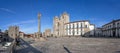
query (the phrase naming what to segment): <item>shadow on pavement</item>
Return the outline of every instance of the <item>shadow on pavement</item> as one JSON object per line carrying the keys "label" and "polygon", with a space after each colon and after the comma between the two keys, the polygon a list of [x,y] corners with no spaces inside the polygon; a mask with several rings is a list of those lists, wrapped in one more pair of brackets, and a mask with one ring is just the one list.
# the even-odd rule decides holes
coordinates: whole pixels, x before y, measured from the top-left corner
{"label": "shadow on pavement", "polygon": [[120,53],[120,51],[116,51],[115,53]]}
{"label": "shadow on pavement", "polygon": [[69,51],[68,48],[66,48],[63,44],[63,48],[68,52],[66,53],[73,53]]}
{"label": "shadow on pavement", "polygon": [[21,38],[22,44],[20,44],[20,46],[15,47],[18,48],[18,50],[17,48],[15,53],[42,53],[42,52],[33,47],[27,42],[22,39]]}

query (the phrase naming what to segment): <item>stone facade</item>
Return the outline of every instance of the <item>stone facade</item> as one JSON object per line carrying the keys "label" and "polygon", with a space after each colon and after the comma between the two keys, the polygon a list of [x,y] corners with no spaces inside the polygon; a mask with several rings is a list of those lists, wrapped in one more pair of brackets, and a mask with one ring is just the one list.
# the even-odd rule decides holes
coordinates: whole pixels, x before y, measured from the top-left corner
{"label": "stone facade", "polygon": [[39,32],[35,32],[37,33],[34,33],[34,38],[39,38],[40,36]]}
{"label": "stone facade", "polygon": [[18,32],[20,33],[20,37],[23,38],[24,38],[25,35],[24,32]]}
{"label": "stone facade", "polygon": [[46,37],[50,37],[51,35],[51,29],[46,29],[44,33],[45,38]]}
{"label": "stone facade", "polygon": [[90,35],[94,35],[94,30],[95,26],[92,24],[90,24],[88,20],[82,20],[80,21],[76,21],[68,23],[67,22],[64,26],[65,28],[65,32],[64,32],[66,36],[83,36]]}
{"label": "stone facade", "polygon": [[18,35],[19,37],[19,27],[17,26],[10,26],[8,30],[8,35],[11,37],[9,38],[15,39]]}
{"label": "stone facade", "polygon": [[64,36],[65,35],[64,32],[65,29],[64,26],[65,23],[69,23],[69,16],[65,11],[60,17],[60,18],[57,16],[54,17],[53,28],[53,36]]}
{"label": "stone facade", "polygon": [[120,37],[120,19],[116,20],[114,20],[102,26],[103,30],[102,28],[103,36],[110,37]]}

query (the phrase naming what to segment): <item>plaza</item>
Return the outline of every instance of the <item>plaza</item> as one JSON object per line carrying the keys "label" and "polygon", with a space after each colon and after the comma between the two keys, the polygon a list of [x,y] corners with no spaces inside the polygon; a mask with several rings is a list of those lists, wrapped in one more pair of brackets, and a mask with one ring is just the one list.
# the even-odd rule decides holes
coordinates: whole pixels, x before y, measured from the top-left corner
{"label": "plaza", "polygon": [[18,46],[16,52],[21,53],[25,53],[23,52],[27,53],[31,52],[29,53],[120,53],[120,41],[119,43],[120,39],[118,38],[93,38],[77,37],[64,37],[56,38],[50,37],[52,38],[47,38],[47,41],[39,42],[41,41],[33,41],[33,39],[29,38],[23,39],[24,41],[23,40],[24,45],[23,43],[19,48]]}
{"label": "plaza", "polygon": [[84,0],[0,0],[0,19],[1,17],[0,22],[0,53],[120,53],[120,1],[116,0],[115,1],[109,0]]}

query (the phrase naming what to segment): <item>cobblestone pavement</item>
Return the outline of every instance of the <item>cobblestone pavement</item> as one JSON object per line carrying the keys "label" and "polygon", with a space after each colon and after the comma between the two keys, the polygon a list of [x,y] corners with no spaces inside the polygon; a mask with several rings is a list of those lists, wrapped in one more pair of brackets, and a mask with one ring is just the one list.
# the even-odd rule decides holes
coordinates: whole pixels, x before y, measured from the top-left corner
{"label": "cobblestone pavement", "polygon": [[[62,38],[47,38],[48,40],[43,42],[37,41],[30,44],[31,46],[37,50],[41,51],[43,53],[120,53],[120,39],[116,38],[86,38],[78,37],[74,37],[68,38],[70,37],[66,37]],[[34,53],[36,53],[35,51]]]}

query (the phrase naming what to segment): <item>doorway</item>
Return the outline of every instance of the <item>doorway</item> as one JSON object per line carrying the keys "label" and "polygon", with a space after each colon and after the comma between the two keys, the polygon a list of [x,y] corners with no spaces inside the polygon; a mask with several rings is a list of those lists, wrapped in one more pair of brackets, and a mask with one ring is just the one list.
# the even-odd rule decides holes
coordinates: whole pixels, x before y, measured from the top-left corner
{"label": "doorway", "polygon": [[113,30],[113,37],[115,37],[115,34],[116,36],[115,30]]}

